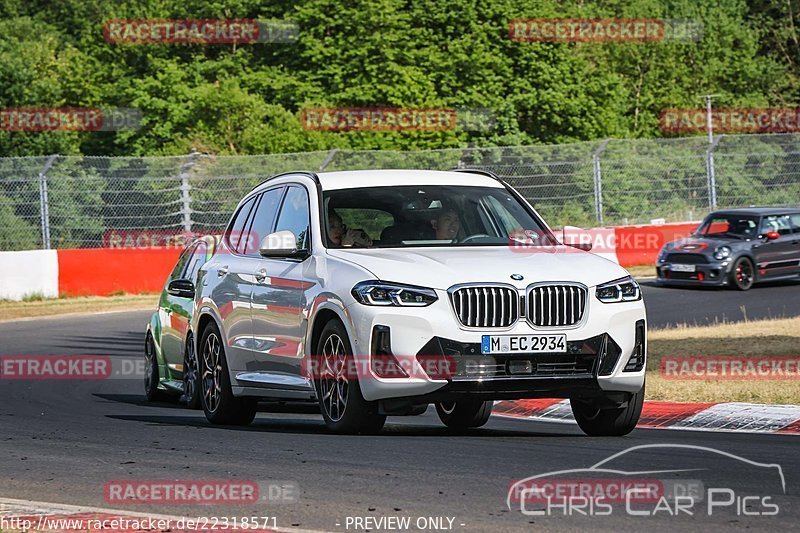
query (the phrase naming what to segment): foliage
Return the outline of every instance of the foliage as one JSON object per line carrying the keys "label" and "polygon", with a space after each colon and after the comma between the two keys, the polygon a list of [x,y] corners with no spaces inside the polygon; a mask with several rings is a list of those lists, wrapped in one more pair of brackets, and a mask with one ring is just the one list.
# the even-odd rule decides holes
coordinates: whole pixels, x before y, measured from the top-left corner
{"label": "foliage", "polygon": [[[800,98],[797,27],[800,23],[799,1],[733,0],[715,3],[686,0],[593,0],[566,5],[555,0],[419,0],[299,0],[265,3],[259,0],[0,0],[0,106],[86,106],[139,108],[144,115],[140,129],[114,132],[0,132],[0,155],[84,154],[97,155],[172,155],[198,151],[217,155],[296,152],[332,149],[417,149],[569,142],[614,137],[660,137],[659,116],[666,107],[702,107],[701,94],[715,93],[719,106],[795,106]],[[299,24],[298,42],[245,44],[110,44],[103,39],[103,23],[113,19],[181,19],[287,19]],[[399,132],[320,132],[303,129],[297,115],[310,106],[359,106],[488,108],[495,116],[496,126],[486,131]],[[522,43],[508,39],[508,21],[517,18],[568,18],[637,17],[691,20],[703,24],[703,39],[697,42],[669,41],[646,43]]]}

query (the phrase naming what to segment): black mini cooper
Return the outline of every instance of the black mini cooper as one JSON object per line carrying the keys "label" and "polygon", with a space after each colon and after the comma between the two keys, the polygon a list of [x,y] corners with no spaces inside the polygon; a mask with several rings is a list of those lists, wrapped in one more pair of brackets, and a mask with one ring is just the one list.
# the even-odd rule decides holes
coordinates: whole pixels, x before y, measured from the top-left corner
{"label": "black mini cooper", "polygon": [[800,275],[800,209],[782,208],[746,208],[712,212],[690,237],[667,243],[659,253],[656,267],[658,283],[680,285],[730,285],[740,290],[749,290],[755,282],[792,278]]}

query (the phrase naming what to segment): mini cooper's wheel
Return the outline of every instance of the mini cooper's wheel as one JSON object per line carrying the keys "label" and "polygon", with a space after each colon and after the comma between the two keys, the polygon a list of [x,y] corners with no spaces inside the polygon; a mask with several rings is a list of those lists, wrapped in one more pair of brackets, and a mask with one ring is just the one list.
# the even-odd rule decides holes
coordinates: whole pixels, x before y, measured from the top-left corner
{"label": "mini cooper's wheel", "polygon": [[189,332],[184,353],[183,378],[183,394],[181,398],[182,402],[190,409],[199,409],[201,404],[197,358],[195,356],[195,352],[193,335]]}
{"label": "mini cooper's wheel", "polygon": [[589,436],[622,436],[628,434],[635,428],[641,414],[645,392],[644,385],[639,392],[632,394],[629,400],[623,407],[613,408],[601,408],[594,402],[571,398],[570,402],[573,414],[581,430]]}
{"label": "mini cooper's wheel", "polygon": [[253,398],[236,398],[232,392],[227,363],[220,333],[216,325],[212,321],[204,330],[199,346],[200,356],[198,360],[201,389],[201,401],[206,417],[211,424],[230,425],[247,425],[251,423],[256,415],[257,403]]}
{"label": "mini cooper's wheel", "polygon": [[319,369],[314,377],[315,385],[321,411],[327,427],[333,432],[345,434],[378,432],[384,425],[387,416],[378,414],[377,402],[366,401],[363,397],[358,380],[351,369],[355,366],[351,364],[353,356],[351,346],[344,326],[339,320],[331,320],[323,328],[317,347],[316,355]]}
{"label": "mini cooper's wheel", "polygon": [[448,427],[454,429],[463,429],[480,427],[486,424],[490,417],[493,405],[493,401],[469,400],[458,400],[460,401],[442,402],[436,403],[436,411],[441,421]]}
{"label": "mini cooper's wheel", "polygon": [[755,269],[752,261],[746,257],[740,257],[734,264],[730,273],[730,284],[737,289],[744,291],[748,290],[752,287],[755,277]]}
{"label": "mini cooper's wheel", "polygon": [[165,392],[157,388],[160,382],[160,377],[157,358],[154,341],[152,335],[148,331],[145,341],[145,368],[144,383],[146,398],[150,401],[161,401],[167,399]]}

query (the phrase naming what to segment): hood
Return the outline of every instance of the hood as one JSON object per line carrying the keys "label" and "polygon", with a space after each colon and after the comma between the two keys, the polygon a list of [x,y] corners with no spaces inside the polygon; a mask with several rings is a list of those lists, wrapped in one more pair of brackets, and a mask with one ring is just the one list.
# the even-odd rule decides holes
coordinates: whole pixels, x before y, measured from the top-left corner
{"label": "hood", "polygon": [[[373,273],[377,279],[444,290],[456,284],[478,282],[500,282],[523,288],[532,283],[546,281],[573,281],[593,286],[629,275],[622,267],[604,258],[566,246],[539,248],[535,251],[517,251],[505,246],[494,247],[373,249],[328,249],[330,255],[359,265]],[[512,280],[511,274],[520,274],[524,278],[518,281]]]}
{"label": "hood", "polygon": [[713,254],[715,248],[725,245],[734,248],[749,241],[744,239],[728,238],[712,238],[697,236],[692,236],[666,243],[663,251],[683,253],[708,254]]}

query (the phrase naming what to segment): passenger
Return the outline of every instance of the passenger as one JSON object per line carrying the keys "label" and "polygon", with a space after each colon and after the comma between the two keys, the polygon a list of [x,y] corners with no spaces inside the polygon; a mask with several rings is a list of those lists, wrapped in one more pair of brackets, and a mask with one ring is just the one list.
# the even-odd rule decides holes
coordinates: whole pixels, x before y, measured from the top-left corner
{"label": "passenger", "polygon": [[458,214],[454,209],[443,207],[436,218],[431,220],[431,225],[435,233],[435,238],[438,240],[455,240],[459,234],[460,228],[460,219]]}
{"label": "passenger", "polygon": [[363,230],[357,229],[348,229],[341,217],[332,207],[328,211],[328,236],[332,244],[340,246],[353,247],[368,247],[373,245],[371,238]]}

